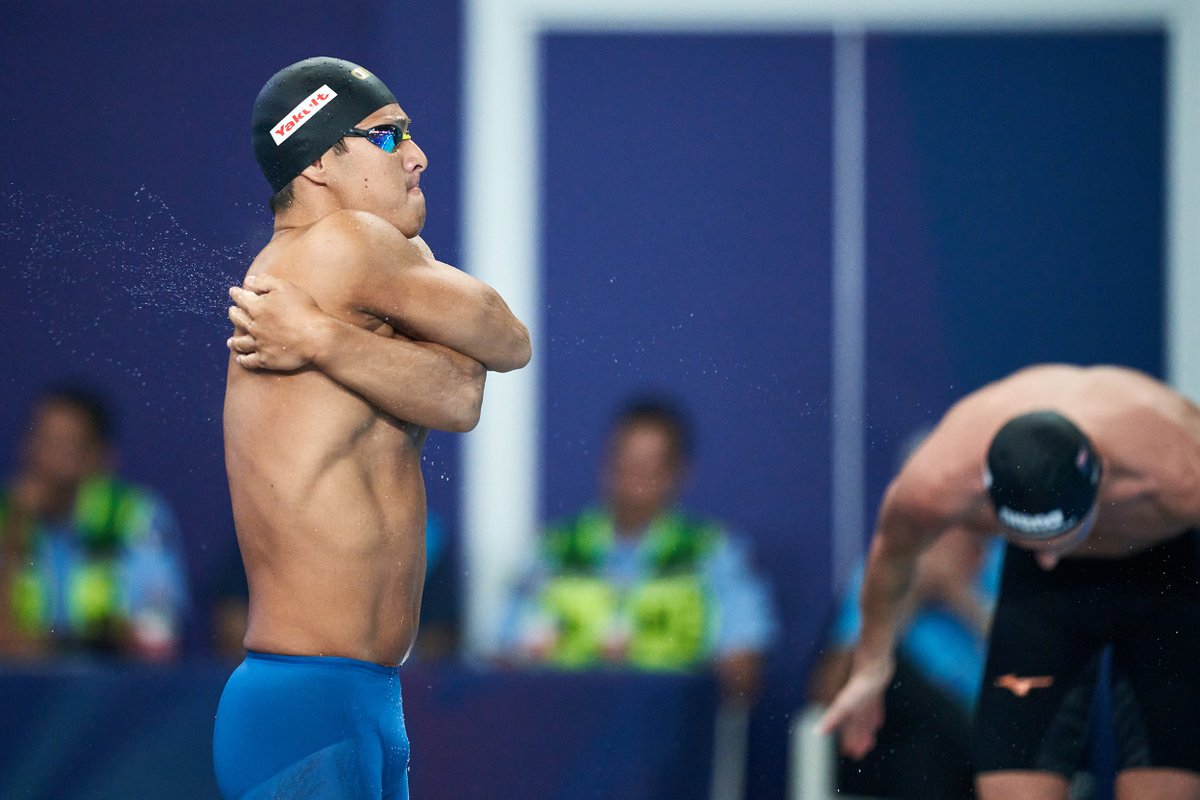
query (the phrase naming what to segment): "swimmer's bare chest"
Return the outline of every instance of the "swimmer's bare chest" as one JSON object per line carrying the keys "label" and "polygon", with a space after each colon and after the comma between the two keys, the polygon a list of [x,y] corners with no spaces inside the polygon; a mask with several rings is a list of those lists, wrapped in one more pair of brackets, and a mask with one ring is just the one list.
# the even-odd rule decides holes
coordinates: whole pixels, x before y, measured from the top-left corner
{"label": "swimmer's bare chest", "polygon": [[370,405],[362,398],[315,371],[286,375],[240,372],[241,367],[231,365],[226,402],[226,447],[231,487],[236,492],[244,481],[279,497],[289,509],[314,511],[313,504],[332,503],[339,507],[363,502],[374,503],[420,491],[419,461],[428,430],[391,417]]}
{"label": "swimmer's bare chest", "polygon": [[268,376],[231,375],[227,405],[227,446],[231,496],[251,594],[247,647],[268,652],[334,654],[386,663],[398,663],[414,637],[423,581],[425,504],[419,457],[426,430],[388,417],[319,375]]}

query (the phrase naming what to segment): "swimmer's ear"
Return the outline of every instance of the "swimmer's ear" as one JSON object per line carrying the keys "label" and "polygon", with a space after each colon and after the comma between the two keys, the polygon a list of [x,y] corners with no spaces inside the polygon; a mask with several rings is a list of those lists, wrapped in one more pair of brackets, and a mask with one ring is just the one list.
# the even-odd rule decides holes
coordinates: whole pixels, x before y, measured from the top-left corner
{"label": "swimmer's ear", "polygon": [[303,177],[312,182],[319,185],[325,185],[328,181],[327,163],[324,154],[302,171],[299,177]]}

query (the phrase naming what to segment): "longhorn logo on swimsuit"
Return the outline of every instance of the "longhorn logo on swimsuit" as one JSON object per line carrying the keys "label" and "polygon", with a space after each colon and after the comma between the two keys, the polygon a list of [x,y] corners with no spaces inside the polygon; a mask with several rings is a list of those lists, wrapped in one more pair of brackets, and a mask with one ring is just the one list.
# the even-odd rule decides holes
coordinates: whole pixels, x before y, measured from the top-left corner
{"label": "longhorn logo on swimsuit", "polygon": [[327,85],[323,85],[297,105],[288,115],[274,125],[271,134],[277,146],[281,144],[317,113],[326,107],[331,100],[337,97],[337,93]]}
{"label": "longhorn logo on swimsuit", "polygon": [[1047,688],[1053,685],[1054,680],[1052,676],[1019,677],[1010,673],[997,678],[994,683],[996,687],[1010,690],[1017,697],[1026,697],[1033,688]]}

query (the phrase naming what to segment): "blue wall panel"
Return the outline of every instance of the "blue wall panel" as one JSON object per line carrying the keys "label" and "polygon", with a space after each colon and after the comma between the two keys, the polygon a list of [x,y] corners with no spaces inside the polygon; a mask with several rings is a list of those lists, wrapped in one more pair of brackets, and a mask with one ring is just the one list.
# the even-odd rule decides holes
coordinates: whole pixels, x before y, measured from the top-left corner
{"label": "blue wall panel", "polygon": [[1158,34],[875,35],[868,47],[868,283],[871,504],[875,504],[895,463],[897,448],[912,430],[935,422],[954,399],[1021,366],[1036,362],[1121,363],[1161,376],[1163,367],[1164,38]]}
{"label": "blue wall panel", "polygon": [[789,624],[783,650],[794,655],[806,647],[819,622],[810,611],[828,591],[830,324],[830,43],[827,37],[551,35],[544,42],[544,301],[543,515],[553,519],[593,499],[604,433],[615,407],[629,392],[649,388],[673,393],[692,410],[698,440],[697,466],[684,503],[697,512],[715,515],[749,532],[772,566]]}

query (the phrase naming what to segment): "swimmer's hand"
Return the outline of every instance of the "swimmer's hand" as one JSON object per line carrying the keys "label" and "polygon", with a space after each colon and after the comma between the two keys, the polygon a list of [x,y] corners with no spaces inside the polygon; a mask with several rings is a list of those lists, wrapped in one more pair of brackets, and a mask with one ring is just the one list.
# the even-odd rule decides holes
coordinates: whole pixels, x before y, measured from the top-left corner
{"label": "swimmer's hand", "polygon": [[835,698],[819,723],[821,732],[828,735],[836,731],[840,734],[841,751],[850,758],[861,759],[875,746],[876,735],[884,720],[884,709],[883,696],[894,670],[894,666],[890,663],[855,666],[845,685]]}
{"label": "swimmer's hand", "polygon": [[292,371],[308,365],[315,359],[323,325],[330,319],[307,292],[286,280],[267,275],[247,276],[243,287],[230,287],[229,294],[235,305],[229,308],[229,318],[234,326],[234,334],[226,341],[238,364],[248,369],[262,369],[276,371]]}

